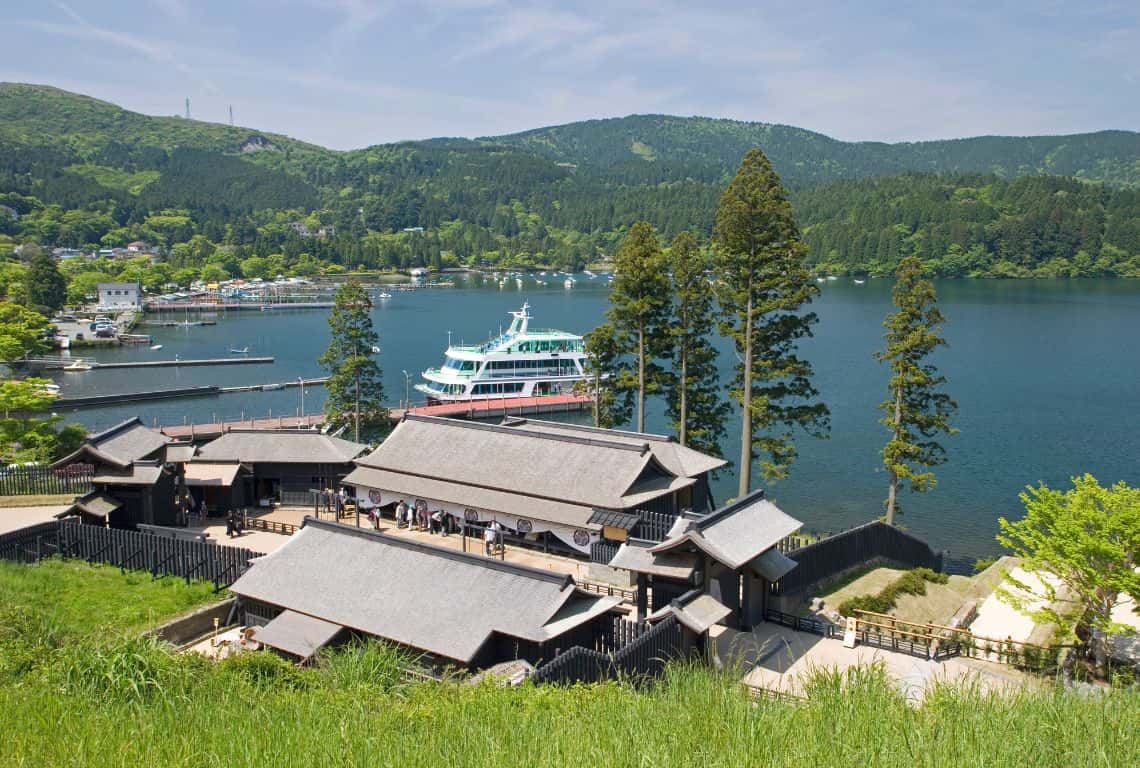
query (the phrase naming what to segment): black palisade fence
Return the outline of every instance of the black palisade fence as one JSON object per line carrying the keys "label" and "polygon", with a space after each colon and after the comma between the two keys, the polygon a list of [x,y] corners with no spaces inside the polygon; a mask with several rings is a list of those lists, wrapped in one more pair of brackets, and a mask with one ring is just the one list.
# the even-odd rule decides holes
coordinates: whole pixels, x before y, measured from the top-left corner
{"label": "black palisade fence", "polygon": [[[684,653],[683,632],[675,617],[670,615],[654,625],[626,628],[615,625],[612,642],[620,639],[623,644],[610,654],[578,646],[570,648],[536,669],[532,679],[537,683],[571,684],[577,682],[597,682],[601,680],[623,678],[643,681],[661,675],[668,660],[681,657]],[[620,620],[625,624],[633,623]]]}
{"label": "black palisade fence", "polygon": [[220,545],[212,542],[172,539],[136,531],[104,528],[70,521],[57,521],[33,526],[0,536],[0,559],[31,563],[55,554],[118,567],[125,570],[146,570],[156,577],[163,576],[212,581],[217,591],[232,583],[249,568],[250,561],[262,554],[248,549]]}
{"label": "black palisade fence", "polygon": [[71,465],[64,468],[54,470],[48,467],[13,467],[0,470],[0,496],[43,495],[84,495],[91,491],[92,467],[82,465]]}

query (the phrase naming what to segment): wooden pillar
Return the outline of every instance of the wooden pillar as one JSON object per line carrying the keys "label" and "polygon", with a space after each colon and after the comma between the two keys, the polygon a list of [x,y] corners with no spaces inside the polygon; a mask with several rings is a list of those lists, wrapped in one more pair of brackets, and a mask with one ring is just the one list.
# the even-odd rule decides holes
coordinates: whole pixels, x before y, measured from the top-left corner
{"label": "wooden pillar", "polygon": [[644,573],[637,573],[636,619],[639,622],[644,621],[648,613],[648,576]]}
{"label": "wooden pillar", "polygon": [[749,571],[747,565],[741,573],[741,578],[743,579],[742,598],[742,604],[740,612],[741,618],[740,624],[743,631],[750,631],[754,623],[754,578]]}

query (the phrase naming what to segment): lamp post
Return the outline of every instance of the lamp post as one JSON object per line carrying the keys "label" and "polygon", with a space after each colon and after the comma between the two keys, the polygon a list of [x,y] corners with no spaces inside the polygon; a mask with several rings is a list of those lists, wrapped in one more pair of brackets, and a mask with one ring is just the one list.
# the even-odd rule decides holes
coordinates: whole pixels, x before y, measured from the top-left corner
{"label": "lamp post", "polygon": [[300,390],[300,417],[299,426],[305,420],[304,397],[304,382],[303,377],[299,376],[298,378]]}
{"label": "lamp post", "polygon": [[404,405],[405,413],[410,407],[410,380],[411,376],[406,369],[402,371],[405,378],[405,396]]}

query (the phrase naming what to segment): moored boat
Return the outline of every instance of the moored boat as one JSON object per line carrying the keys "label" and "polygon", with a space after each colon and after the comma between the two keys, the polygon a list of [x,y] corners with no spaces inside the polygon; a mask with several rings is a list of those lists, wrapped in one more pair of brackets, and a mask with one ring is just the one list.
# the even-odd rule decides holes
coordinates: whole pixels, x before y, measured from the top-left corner
{"label": "moored boat", "polygon": [[415,385],[416,390],[426,395],[429,403],[434,403],[542,396],[569,392],[576,382],[588,380],[584,370],[585,355],[583,337],[566,331],[549,329],[539,330],[529,328],[531,318],[529,302],[524,304],[521,310],[511,312],[513,319],[509,328],[497,337],[477,346],[448,345],[442,368],[425,370],[422,375],[427,382]]}

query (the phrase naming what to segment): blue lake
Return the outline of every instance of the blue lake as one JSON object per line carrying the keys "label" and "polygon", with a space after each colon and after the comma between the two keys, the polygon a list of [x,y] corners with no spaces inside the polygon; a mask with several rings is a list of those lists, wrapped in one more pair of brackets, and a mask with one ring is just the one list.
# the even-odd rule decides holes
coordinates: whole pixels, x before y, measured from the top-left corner
{"label": "blue lake", "polygon": [[[960,409],[955,421],[961,433],[945,440],[950,461],[937,469],[939,488],[925,495],[903,494],[903,525],[959,559],[995,554],[996,518],[1021,515],[1018,493],[1028,484],[1067,485],[1069,476],[1089,471],[1105,482],[1140,480],[1140,281],[1085,280],[1081,281],[939,281],[937,285],[950,345],[935,358]],[[879,455],[886,436],[877,406],[886,396],[887,370],[871,357],[882,344],[882,320],[891,310],[889,281],[869,280],[864,286],[841,280],[827,283],[813,307],[821,319],[803,349],[815,367],[817,387],[832,413],[831,439],[822,441],[803,436],[790,478],[767,488],[770,496],[814,531],[837,530],[878,516],[887,486]],[[582,276],[572,291],[526,279],[522,288],[473,276],[459,277],[456,288],[400,293],[376,306],[373,319],[380,334],[386,395],[393,405],[405,396],[405,369],[415,384],[422,369],[440,364],[448,340],[480,342],[510,321],[507,312],[530,300],[537,326],[585,332],[602,320],[608,293],[601,281]],[[226,357],[231,347],[249,347],[249,354],[275,356],[274,365],[93,371],[55,376],[68,396],[207,384],[229,385],[280,382],[324,374],[315,361],[328,343],[327,311],[234,312],[219,317],[217,326],[146,329],[164,349],[120,347],[96,353],[100,360]],[[295,388],[89,409],[65,414],[95,430],[137,414],[149,425],[298,413],[301,393]],[[713,485],[720,501],[736,493],[736,475],[728,470]],[[711,340],[721,351],[722,381],[728,382],[733,355],[722,339]],[[305,390],[305,411],[319,411],[325,392],[316,386]],[[650,431],[665,431],[663,408],[655,402],[647,418]],[[738,456],[738,427],[730,422],[726,457]]]}

